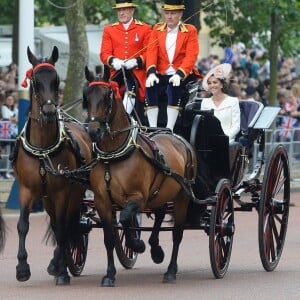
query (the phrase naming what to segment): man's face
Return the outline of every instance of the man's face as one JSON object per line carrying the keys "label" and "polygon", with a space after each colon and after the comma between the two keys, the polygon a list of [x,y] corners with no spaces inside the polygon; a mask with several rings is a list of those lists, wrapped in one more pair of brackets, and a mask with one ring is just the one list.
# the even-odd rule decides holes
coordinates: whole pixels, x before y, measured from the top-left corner
{"label": "man's face", "polygon": [[165,10],[164,13],[164,18],[166,23],[168,27],[172,29],[176,27],[181,19],[183,12],[179,10],[169,11]]}
{"label": "man's face", "polygon": [[118,18],[119,22],[124,23],[126,23],[130,21],[133,16],[135,8],[118,8],[117,11]]}

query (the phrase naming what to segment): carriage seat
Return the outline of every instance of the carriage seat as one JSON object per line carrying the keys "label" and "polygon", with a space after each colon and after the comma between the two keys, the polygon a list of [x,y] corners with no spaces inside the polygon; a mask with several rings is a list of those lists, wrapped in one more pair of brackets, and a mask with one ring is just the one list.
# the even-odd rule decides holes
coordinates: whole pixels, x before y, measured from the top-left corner
{"label": "carriage seat", "polygon": [[249,100],[240,100],[239,104],[240,106],[240,111],[241,115],[240,120],[240,132],[238,135],[236,140],[240,142],[243,146],[248,146],[249,144],[249,138],[251,143],[253,142],[251,134],[251,130],[254,126],[260,115],[264,107],[265,106],[261,103],[257,101]]}

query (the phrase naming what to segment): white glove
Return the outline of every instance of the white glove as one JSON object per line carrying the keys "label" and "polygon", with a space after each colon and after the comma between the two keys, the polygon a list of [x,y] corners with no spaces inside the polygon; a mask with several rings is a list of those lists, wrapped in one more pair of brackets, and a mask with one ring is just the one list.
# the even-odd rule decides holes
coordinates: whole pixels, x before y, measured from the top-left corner
{"label": "white glove", "polygon": [[175,74],[169,79],[169,83],[172,83],[174,87],[175,86],[180,86],[181,77],[177,74]]}
{"label": "white glove", "polygon": [[112,62],[112,65],[114,69],[118,71],[119,70],[120,70],[123,65],[124,67],[124,61],[117,58],[114,58]]}
{"label": "white glove", "polygon": [[127,60],[124,64],[125,68],[128,70],[132,69],[138,65],[137,63],[137,59],[135,58]]}
{"label": "white glove", "polygon": [[159,78],[153,73],[151,73],[146,80],[146,87],[149,87],[147,88],[154,86],[155,82],[158,84],[159,82]]}

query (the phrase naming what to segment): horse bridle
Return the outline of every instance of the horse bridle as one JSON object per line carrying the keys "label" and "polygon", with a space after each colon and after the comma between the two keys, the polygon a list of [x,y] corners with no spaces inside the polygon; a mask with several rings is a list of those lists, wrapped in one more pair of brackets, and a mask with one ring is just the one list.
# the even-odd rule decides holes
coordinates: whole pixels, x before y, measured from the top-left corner
{"label": "horse bridle", "polygon": [[[45,99],[42,103],[40,97],[38,97],[38,94],[36,90],[36,82],[35,73],[39,68],[43,67],[47,67],[55,70],[56,73],[55,67],[54,65],[46,62],[42,62],[40,63],[39,63],[34,67],[30,69],[26,72],[26,76],[24,80],[21,85],[24,87],[27,87],[27,79],[29,79],[31,84],[32,93],[33,97],[37,102],[40,108],[40,112],[41,111],[43,110],[41,108],[45,105],[53,105],[57,108],[58,104],[55,100],[51,99]],[[57,91],[59,84],[59,79],[57,75]],[[32,116],[29,117],[33,118]]]}
{"label": "horse bridle", "polygon": [[108,99],[109,97],[109,102],[107,106],[107,113],[105,117],[98,117],[94,116],[89,118],[89,122],[97,122],[100,124],[100,128],[105,128],[105,131],[110,134],[110,126],[112,110],[114,97],[117,99],[121,99],[119,92],[119,88],[117,83],[112,81],[108,83],[109,82],[101,81],[94,81],[89,83],[89,87],[96,86],[102,86],[108,89],[109,90],[109,94]]}

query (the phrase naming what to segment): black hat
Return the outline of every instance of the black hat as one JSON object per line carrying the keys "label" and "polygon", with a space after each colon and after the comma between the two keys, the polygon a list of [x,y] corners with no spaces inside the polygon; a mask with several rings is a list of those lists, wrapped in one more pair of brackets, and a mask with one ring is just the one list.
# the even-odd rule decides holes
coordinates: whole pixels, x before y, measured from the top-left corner
{"label": "black hat", "polygon": [[116,0],[116,2],[115,6],[111,7],[114,9],[125,8],[133,8],[137,7],[137,5],[133,3],[132,4],[132,0]]}
{"label": "black hat", "polygon": [[164,6],[163,4],[162,9],[169,11],[172,10],[183,10],[185,9],[184,2],[183,0],[166,0]]}

